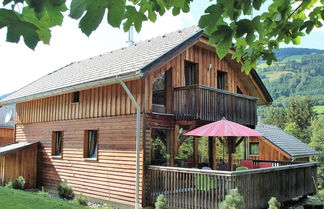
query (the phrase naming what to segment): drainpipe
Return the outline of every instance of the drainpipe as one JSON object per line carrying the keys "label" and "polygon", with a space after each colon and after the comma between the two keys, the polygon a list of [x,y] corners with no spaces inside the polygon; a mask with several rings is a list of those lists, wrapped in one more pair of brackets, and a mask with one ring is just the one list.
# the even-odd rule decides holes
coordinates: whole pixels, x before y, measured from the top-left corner
{"label": "drainpipe", "polygon": [[135,106],[137,110],[136,117],[136,178],[135,197],[135,209],[138,209],[139,207],[139,181],[140,169],[139,171],[140,165],[140,122],[141,108],[130,91],[127,86],[122,80],[118,79],[117,80],[121,85],[124,89],[130,99]]}

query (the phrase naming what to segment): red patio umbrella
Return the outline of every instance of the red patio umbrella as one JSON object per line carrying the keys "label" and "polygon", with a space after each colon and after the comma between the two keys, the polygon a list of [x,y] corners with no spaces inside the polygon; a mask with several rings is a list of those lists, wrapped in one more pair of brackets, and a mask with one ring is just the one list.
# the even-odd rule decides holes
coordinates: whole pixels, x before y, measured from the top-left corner
{"label": "red patio umbrella", "polygon": [[234,137],[256,136],[263,136],[263,134],[256,131],[247,127],[231,121],[229,121],[224,118],[223,119],[215,122],[210,123],[206,125],[199,127],[184,134],[186,136],[197,136],[195,137],[210,136],[215,137],[220,136],[229,137],[228,142],[228,149],[230,169],[232,170],[232,153],[234,152],[235,148],[233,148],[235,144],[234,141],[235,143]]}
{"label": "red patio umbrella", "polygon": [[234,122],[227,120],[224,117],[223,119],[218,121],[214,122],[208,124],[197,128],[184,134],[186,136],[196,136],[200,137],[205,136],[216,136],[214,137],[221,136],[233,137],[254,136],[262,136],[264,135],[252,129]]}

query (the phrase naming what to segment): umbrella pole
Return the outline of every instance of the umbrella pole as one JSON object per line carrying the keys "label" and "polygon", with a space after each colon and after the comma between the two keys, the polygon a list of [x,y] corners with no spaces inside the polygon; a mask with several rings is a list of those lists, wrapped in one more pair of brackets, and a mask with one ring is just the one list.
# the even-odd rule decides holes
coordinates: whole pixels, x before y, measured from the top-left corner
{"label": "umbrella pole", "polygon": [[233,146],[233,141],[234,143],[233,137],[229,137],[227,141],[228,141],[228,156],[229,170],[232,171],[233,171],[233,164],[232,160]]}

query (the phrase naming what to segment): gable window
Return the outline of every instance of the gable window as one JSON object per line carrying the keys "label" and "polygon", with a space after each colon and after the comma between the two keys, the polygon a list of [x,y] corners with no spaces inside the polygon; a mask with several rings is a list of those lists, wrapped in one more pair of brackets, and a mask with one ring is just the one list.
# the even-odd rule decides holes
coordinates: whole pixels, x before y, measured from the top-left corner
{"label": "gable window", "polygon": [[61,131],[53,131],[52,134],[52,156],[62,157],[60,156],[62,156],[63,146],[63,132]]}
{"label": "gable window", "polygon": [[87,130],[85,131],[84,144],[84,158],[88,158],[97,159],[98,141],[98,131],[96,130]]}
{"label": "gable window", "polygon": [[252,155],[259,155],[259,143],[257,142],[250,142],[249,145],[249,154]]}
{"label": "gable window", "polygon": [[78,103],[80,100],[80,91],[76,91],[78,92],[73,92],[72,95],[72,103]]}
{"label": "gable window", "polygon": [[218,89],[227,90],[227,72],[221,71],[218,70],[217,73],[217,87]]}
{"label": "gable window", "polygon": [[185,86],[187,86],[194,85],[198,83],[198,67],[197,63],[189,62],[190,61],[185,61]]}

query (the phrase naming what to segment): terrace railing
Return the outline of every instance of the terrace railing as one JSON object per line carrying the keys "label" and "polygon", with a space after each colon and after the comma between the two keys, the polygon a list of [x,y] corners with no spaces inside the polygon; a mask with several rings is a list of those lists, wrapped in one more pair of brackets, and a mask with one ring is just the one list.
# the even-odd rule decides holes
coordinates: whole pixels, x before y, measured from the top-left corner
{"label": "terrace railing", "polygon": [[250,209],[257,209],[266,207],[267,201],[272,197],[276,197],[280,202],[285,201],[295,197],[315,193],[315,189],[317,163],[300,163],[291,165],[232,172],[226,171],[191,169],[171,167],[147,166],[145,177],[145,190],[144,205],[153,205],[158,195],[164,194],[170,207],[184,209],[217,209],[231,188],[238,188],[239,192],[243,195],[245,202],[245,208]]}
{"label": "terrace railing", "polygon": [[255,126],[257,122],[257,114],[256,110],[257,104],[256,105],[257,98],[252,97],[240,94],[233,93],[226,91],[222,90],[199,85],[195,85],[191,86],[181,87],[174,89],[174,106],[175,116],[177,120],[195,119],[199,120],[210,121],[216,121],[221,119],[224,117],[229,120],[234,121],[241,124]]}

